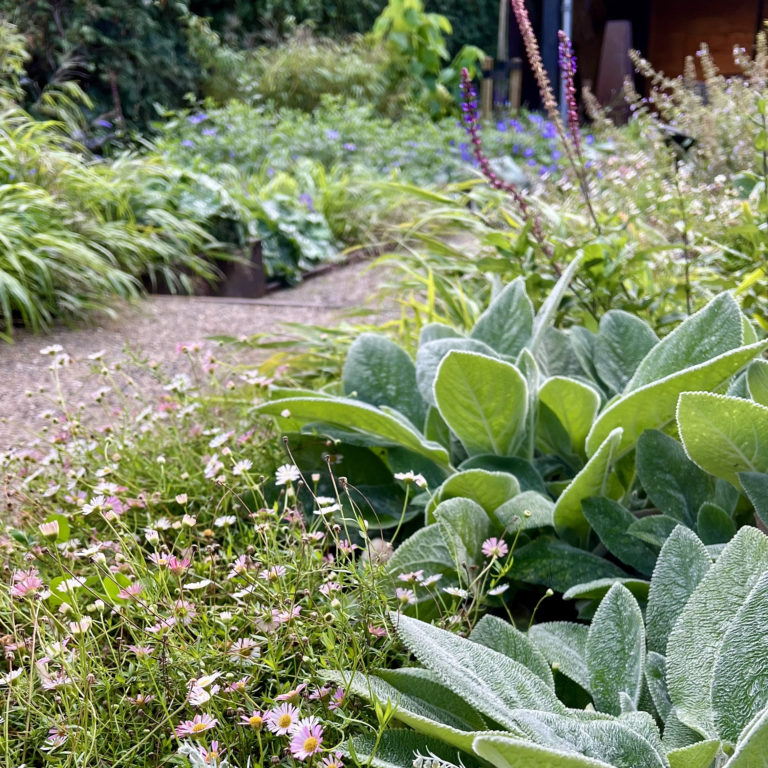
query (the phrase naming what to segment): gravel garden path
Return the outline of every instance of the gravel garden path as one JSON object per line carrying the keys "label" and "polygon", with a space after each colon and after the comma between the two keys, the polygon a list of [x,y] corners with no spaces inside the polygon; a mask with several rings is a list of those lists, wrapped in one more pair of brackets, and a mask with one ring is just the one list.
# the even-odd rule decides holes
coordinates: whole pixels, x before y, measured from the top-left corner
{"label": "gravel garden path", "polygon": [[[68,328],[60,327],[49,333],[38,336],[19,330],[12,345],[0,343],[0,453],[32,439],[45,424],[44,412],[54,410],[56,394],[50,369],[51,356],[39,353],[44,348],[59,344],[72,359],[72,363],[58,371],[62,396],[68,404],[86,403],[86,420],[95,392],[104,383],[92,371],[93,363],[87,356],[104,350],[103,360],[110,362],[127,359],[126,346],[165,367],[166,371],[188,366],[176,349],[179,342],[197,342],[213,335],[249,336],[260,333],[286,335],[280,328],[285,321],[333,326],[354,310],[369,308],[364,320],[373,322],[392,313],[392,307],[371,305],[371,296],[383,279],[384,269],[367,269],[367,263],[357,262],[328,271],[293,288],[274,292],[262,299],[220,299],[216,298],[152,296],[138,303],[117,305],[115,317],[101,317],[89,327]],[[256,349],[245,354],[255,363],[267,355]],[[225,348],[216,357],[223,359],[233,354]]]}

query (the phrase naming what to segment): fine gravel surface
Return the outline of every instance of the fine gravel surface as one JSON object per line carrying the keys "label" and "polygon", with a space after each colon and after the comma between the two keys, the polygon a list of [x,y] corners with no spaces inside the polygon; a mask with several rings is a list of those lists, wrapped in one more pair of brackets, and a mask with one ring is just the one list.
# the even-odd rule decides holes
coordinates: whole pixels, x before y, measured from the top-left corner
{"label": "fine gravel surface", "polygon": [[[0,453],[30,441],[47,422],[46,413],[59,411],[56,402],[60,396],[69,405],[92,402],[102,382],[93,371],[95,364],[88,356],[103,351],[104,361],[122,360],[130,367],[128,348],[170,372],[188,368],[177,349],[179,342],[198,342],[215,335],[246,337],[263,333],[289,336],[280,327],[288,322],[333,326],[352,311],[364,308],[370,311],[363,319],[356,312],[355,319],[373,322],[393,315],[393,307],[371,305],[371,296],[384,278],[384,269],[358,262],[330,270],[293,288],[273,292],[263,299],[227,299],[173,296],[153,296],[136,303],[115,305],[115,317],[100,317],[88,327],[68,328],[60,327],[41,336],[18,330],[13,345],[0,343]],[[54,385],[50,354],[41,354],[41,349],[59,344],[71,359],[71,363],[57,370],[58,386]],[[219,359],[238,355],[238,361],[256,364],[274,351],[266,352],[256,349],[236,353],[224,347],[216,353]]]}

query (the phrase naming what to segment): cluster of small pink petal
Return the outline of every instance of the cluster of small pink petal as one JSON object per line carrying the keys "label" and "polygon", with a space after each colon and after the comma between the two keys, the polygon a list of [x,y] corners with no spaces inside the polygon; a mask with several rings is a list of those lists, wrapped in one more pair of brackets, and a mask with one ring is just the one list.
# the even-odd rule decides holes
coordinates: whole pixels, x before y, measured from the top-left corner
{"label": "cluster of small pink petal", "polygon": [[43,582],[37,569],[33,568],[28,571],[17,571],[13,576],[13,584],[10,589],[11,597],[22,598],[30,594],[36,594],[43,586]]}
{"label": "cluster of small pink petal", "polygon": [[297,727],[292,736],[290,743],[290,752],[298,760],[303,761],[320,751],[323,741],[323,729],[319,722],[313,716],[299,722]]}
{"label": "cluster of small pink petal", "polygon": [[213,728],[218,724],[218,720],[207,714],[199,714],[194,716],[192,720],[183,721],[176,726],[175,733],[178,738],[197,735]]}
{"label": "cluster of small pink petal", "polygon": [[483,542],[481,550],[486,557],[491,557],[500,558],[506,556],[509,550],[508,546],[504,540],[495,537],[491,537]]}

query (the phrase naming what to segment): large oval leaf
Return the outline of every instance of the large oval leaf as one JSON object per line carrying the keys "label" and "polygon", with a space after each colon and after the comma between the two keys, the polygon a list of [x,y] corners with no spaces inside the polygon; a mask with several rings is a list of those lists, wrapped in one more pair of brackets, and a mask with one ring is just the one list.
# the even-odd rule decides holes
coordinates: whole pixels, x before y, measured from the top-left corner
{"label": "large oval leaf", "polygon": [[590,683],[586,660],[586,644],[589,629],[587,625],[568,622],[545,622],[531,626],[528,634],[552,666],[568,678],[588,691]]}
{"label": "large oval leaf", "polygon": [[573,450],[579,454],[583,454],[585,440],[590,430],[600,405],[600,398],[597,392],[591,387],[576,380],[563,377],[553,377],[544,382],[539,391],[539,400],[552,411],[569,436]]}
{"label": "large oval leaf", "polygon": [[768,707],[760,712],[744,730],[740,738],[732,757],[727,763],[725,768],[768,768]]}
{"label": "large oval leaf", "polygon": [[483,558],[481,550],[482,544],[491,534],[492,526],[490,518],[478,504],[466,498],[453,498],[443,502],[435,509],[435,519],[454,562],[457,571],[466,576],[465,566],[479,564]]}
{"label": "large oval leaf", "polygon": [[453,351],[448,353],[439,366],[434,385],[435,401],[445,421],[460,440],[469,454],[488,453],[505,456],[512,455],[521,441],[528,407],[527,383],[517,368],[512,364],[476,353]]}
{"label": "large oval leaf", "polygon": [[682,442],[690,458],[700,467],[714,476],[723,478],[739,488],[738,472],[758,472],[765,473],[768,469],[768,407],[747,400],[702,392],[686,392],[680,396],[677,415],[678,426]]}
{"label": "large oval leaf", "polygon": [[530,342],[533,331],[534,311],[533,305],[526,292],[524,279],[520,276],[503,289],[494,299],[486,311],[479,317],[469,336],[487,344],[500,354],[514,358]]}

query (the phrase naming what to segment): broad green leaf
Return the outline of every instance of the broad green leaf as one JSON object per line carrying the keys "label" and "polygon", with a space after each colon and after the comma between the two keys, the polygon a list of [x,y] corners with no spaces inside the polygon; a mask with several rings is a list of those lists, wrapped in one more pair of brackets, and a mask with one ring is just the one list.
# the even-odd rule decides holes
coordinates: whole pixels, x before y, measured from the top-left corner
{"label": "broad green leaf", "polygon": [[503,289],[477,321],[470,334],[471,338],[484,342],[500,354],[514,358],[530,342],[533,331],[534,311],[533,305],[526,292],[524,279],[520,276]]}
{"label": "broad green leaf", "polygon": [[[357,401],[340,398],[329,399],[319,398],[293,398],[267,402],[253,409],[257,412],[274,416],[280,425],[283,418],[305,424],[317,423],[340,428],[352,436],[362,436],[371,439],[379,445],[405,447],[445,468],[450,466],[448,453],[441,445],[424,439],[422,435],[413,428],[372,406]],[[281,416],[285,412],[289,412],[287,416]]]}
{"label": "broad green leaf", "polygon": [[515,364],[527,382],[528,400],[528,408],[525,423],[523,430],[525,438],[520,448],[520,453],[528,459],[533,460],[535,451],[536,435],[536,427],[539,409],[539,388],[542,377],[537,362],[529,349],[525,348],[520,353],[515,361]]}
{"label": "broad green leaf", "polygon": [[530,347],[534,354],[538,359],[540,348],[544,342],[547,331],[553,325],[558,309],[571,281],[578,270],[583,257],[580,253],[576,258],[572,260],[560,277],[557,282],[544,301],[534,319],[532,336]]}
{"label": "broad green leaf", "polygon": [[442,416],[451,429],[461,441],[469,454],[490,453],[501,455],[513,455],[521,440],[528,407],[527,383],[516,367],[503,361],[472,352],[452,351],[441,361],[434,384],[435,400]]}
{"label": "broad green leaf", "polygon": [[662,721],[666,721],[672,708],[666,684],[666,658],[662,655],[653,651],[648,651],[644,673],[647,687],[654,705]]}
{"label": "broad green leaf", "polygon": [[680,395],[677,418],[681,439],[688,455],[700,467],[711,474],[724,479],[738,487],[738,472],[768,472],[768,407],[747,400],[702,392],[686,392]]}
{"label": "broad green leaf", "polygon": [[547,684],[554,691],[554,679],[547,659],[526,634],[519,630],[510,622],[491,615],[486,615],[475,625],[468,639],[503,654],[522,664]]}
{"label": "broad green leaf", "polygon": [[751,360],[768,346],[768,340],[732,350],[710,360],[674,373],[633,390],[612,402],[599,416],[588,435],[586,445],[588,456],[596,451],[610,432],[620,426],[625,430],[618,451],[622,454],[632,449],[640,435],[647,429],[662,429],[674,420],[679,395],[687,391],[713,391],[722,386]]}
{"label": "broad green leaf", "polygon": [[458,472],[450,476],[437,490],[427,508],[428,519],[438,503],[451,498],[461,497],[471,499],[480,505],[489,515],[498,507],[519,494],[520,486],[515,476],[506,472],[493,472],[480,469],[471,469]]}
{"label": "broad green leaf", "polygon": [[545,683],[523,665],[502,654],[424,622],[401,615],[393,615],[392,620],[398,634],[403,642],[419,661],[436,674],[440,681],[482,714],[506,727],[514,722],[514,710],[522,708],[543,710],[563,713],[565,709]]}
{"label": "broad green leaf", "polygon": [[466,751],[471,751],[474,737],[476,732],[472,730],[470,724],[440,706],[440,701],[429,701],[402,693],[393,686],[379,678],[355,673],[348,676],[337,673],[328,677],[342,684],[348,693],[361,697],[369,701],[377,701],[383,705],[389,702],[396,705],[395,718],[423,734],[440,739],[450,745]]}
{"label": "broad green leaf", "polygon": [[462,699],[439,682],[435,675],[428,670],[418,667],[406,667],[393,670],[382,669],[376,671],[376,676],[407,696],[438,704],[440,709],[459,719],[465,725],[473,729],[483,730],[488,726],[481,715]]}
{"label": "broad green leaf", "polygon": [[526,530],[548,526],[554,526],[553,514],[554,504],[551,500],[534,491],[526,491],[517,495],[497,508],[492,515],[503,528],[513,533],[519,530]]}
{"label": "broad green leaf", "polygon": [[637,475],[643,488],[650,499],[662,513],[690,526],[695,527],[698,512],[702,504],[711,500],[714,490],[712,477],[698,467],[686,454],[680,442],[658,430],[647,430],[638,438],[636,458]]}
{"label": "broad green leaf", "polygon": [[731,517],[717,504],[705,503],[701,506],[697,519],[696,529],[700,538],[705,545],[727,543],[736,534],[736,526]]}
{"label": "broad green leaf", "polygon": [[584,467],[563,492],[557,500],[553,514],[556,531],[562,538],[574,544],[585,545],[589,537],[590,527],[582,511],[582,502],[589,497],[610,495],[616,492],[616,486],[610,482],[613,462],[622,439],[623,430],[619,427],[610,433]]}
{"label": "broad green leaf", "polygon": [[424,417],[424,404],[418,394],[414,364],[406,352],[387,337],[371,333],[365,333],[360,335],[350,347],[343,367],[342,380],[345,394],[377,407],[384,405],[392,407],[402,413],[417,427],[421,427]]}
{"label": "broad green leaf", "polygon": [[493,471],[505,472],[514,475],[519,482],[521,491],[536,491],[543,495],[547,493],[546,486],[541,476],[531,462],[519,457],[503,457],[490,454],[480,454],[467,459],[459,465],[459,469],[464,470],[478,468]]}
{"label": "broad green leaf", "polygon": [[684,369],[693,367],[717,357],[743,344],[742,314],[737,302],[730,294],[724,292],[711,301],[703,308],[688,318],[650,350],[638,367],[627,387],[627,391],[635,390],[670,376]]}
{"label": "broad green leaf", "polygon": [[617,716],[621,711],[620,693],[625,692],[637,708],[642,688],[645,663],[645,633],[642,612],[634,597],[622,584],[615,584],[600,603],[589,630],[586,647],[586,659],[592,696],[597,709]]}
{"label": "broad green leaf", "polygon": [[499,734],[477,735],[472,745],[475,753],[489,762],[495,768],[616,768],[600,760],[585,757],[571,750],[559,750],[540,746],[530,742]]}
{"label": "broad green leaf", "polygon": [[756,715],[752,722],[746,727],[741,735],[733,755],[724,768],[768,768],[768,707]]}
{"label": "broad green leaf", "polygon": [[439,758],[442,765],[458,767],[472,760],[467,753],[448,746],[442,741],[405,728],[398,728],[385,731],[378,740],[374,735],[362,735],[354,737],[340,750],[351,757],[353,753],[360,765],[369,765],[373,768],[413,768],[415,753],[422,755],[433,755]]}
{"label": "broad green leaf", "polygon": [[673,530],[679,525],[678,521],[665,515],[650,515],[646,517],[641,518],[632,523],[627,530],[630,535],[651,546],[660,549]]}
{"label": "broad green leaf", "polygon": [[628,529],[637,519],[619,503],[603,497],[586,498],[582,503],[582,509],[587,522],[597,534],[608,551],[620,560],[643,574],[650,574],[655,564],[657,553],[655,549],[628,533]]}
{"label": "broad green leaf", "polygon": [[554,377],[545,381],[539,392],[539,400],[550,409],[558,419],[569,436],[573,450],[578,453],[583,453],[585,439],[591,427],[600,405],[600,398],[597,392],[591,387],[576,380],[562,377]]}
{"label": "broad green leaf", "polygon": [[620,568],[602,557],[572,546],[552,536],[539,535],[531,542],[515,550],[513,567],[510,571],[510,576],[519,581],[546,586],[563,593],[572,586],[599,578],[618,578],[628,576]]}
{"label": "broad green leaf", "polygon": [[595,341],[594,360],[596,371],[601,381],[608,385],[614,393],[621,393],[642,361],[659,341],[657,336],[646,322],[635,316],[620,310],[609,310],[600,320],[598,333]]}
{"label": "broad green leaf", "polygon": [[652,577],[646,614],[646,626],[648,649],[656,652],[662,655],[666,654],[669,634],[688,600],[711,566],[711,560],[703,544],[691,530],[683,526],[678,526],[667,539],[659,554]]}
{"label": "broad green leaf", "polygon": [[752,590],[727,628],[719,650],[719,657],[715,665],[712,686],[712,700],[715,724],[721,738],[735,742],[746,725],[765,707],[768,700],[768,610],[768,573],[764,573]]}
{"label": "broad green leaf", "polygon": [[574,350],[569,333],[558,329],[550,327],[544,332],[542,342],[535,352],[535,358],[540,369],[545,376],[579,377],[584,375],[584,370]]}
{"label": "broad green leaf", "polygon": [[744,602],[758,580],[768,568],[768,538],[757,529],[746,526],[739,531],[698,584],[674,626],[667,645],[667,677],[670,696],[679,719],[687,726],[707,737],[717,737],[711,698],[715,667],[724,635]]}
{"label": "broad green leaf", "polygon": [[424,434],[427,439],[439,444],[449,450],[451,446],[451,434],[450,429],[440,414],[437,408],[433,406],[428,406],[424,424]]}
{"label": "broad green leaf", "polygon": [[764,406],[768,406],[768,361],[763,359],[759,359],[752,362],[747,371],[747,386],[749,394],[754,401]]}
{"label": "broad green leaf", "polygon": [[666,756],[669,762],[670,768],[709,768],[720,750],[721,744],[720,740],[707,740],[685,747],[669,751]]}
{"label": "broad green leaf", "polygon": [[562,600],[589,600],[602,599],[615,584],[622,584],[638,600],[643,602],[647,601],[650,583],[641,579],[623,578],[603,578],[570,587],[562,596]]}
{"label": "broad green leaf", "polygon": [[419,346],[420,346],[432,341],[448,338],[463,338],[461,334],[453,328],[444,324],[435,322],[424,325],[421,329],[419,336]]}
{"label": "broad green leaf", "polygon": [[758,517],[764,524],[768,526],[768,474],[750,472],[746,473],[742,472],[738,476],[741,486],[753,506]]}
{"label": "broad green leaf", "polygon": [[492,534],[492,525],[490,519],[481,506],[467,498],[452,498],[440,503],[435,511],[435,519],[457,569],[464,574],[465,565],[476,565],[484,559],[481,551],[482,543]]}
{"label": "broad green leaf", "polygon": [[416,372],[418,388],[424,401],[432,406],[436,405],[434,393],[434,384],[439,365],[447,354],[454,350],[469,351],[497,358],[496,352],[487,345],[477,340],[462,338],[443,338],[426,342],[419,347],[416,357]]}
{"label": "broad green leaf", "polygon": [[553,668],[579,685],[589,692],[589,675],[586,662],[586,649],[587,637],[589,629],[587,625],[567,622],[545,622],[531,626],[528,634]]}

